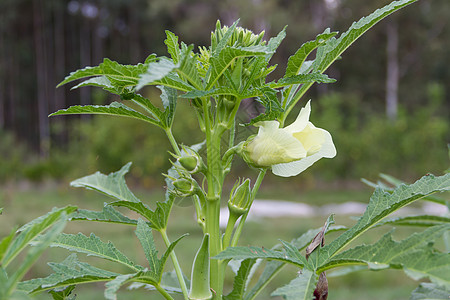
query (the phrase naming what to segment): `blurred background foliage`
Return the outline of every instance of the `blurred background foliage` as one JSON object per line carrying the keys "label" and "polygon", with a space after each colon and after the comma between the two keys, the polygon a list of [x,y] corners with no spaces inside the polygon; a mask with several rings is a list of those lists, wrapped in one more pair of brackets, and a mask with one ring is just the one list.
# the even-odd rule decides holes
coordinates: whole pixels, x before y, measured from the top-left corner
{"label": "blurred background foliage", "polygon": [[[69,86],[54,88],[70,71],[90,65],[98,65],[105,56],[124,64],[142,62],[148,54],[167,55],[164,43],[166,28],[178,35],[182,41],[200,46],[209,44],[209,37],[217,19],[228,25],[240,17],[240,25],[258,32],[265,30],[267,38],[275,35],[287,24],[287,36],[272,60],[280,66],[271,76],[282,76],[287,60],[301,45],[328,27],[344,32],[353,21],[388,3],[388,0],[359,1],[353,0],[305,0],[297,1],[275,0],[223,1],[179,0],[1,0],[0,5],[0,182],[23,179],[38,180],[49,178],[68,180],[100,170],[105,173],[117,170],[128,161],[133,161],[132,175],[147,187],[160,186],[162,181],[160,174],[170,167],[167,141],[162,131],[133,120],[91,116],[47,118],[49,113],[76,104],[105,104],[117,99],[103,91],[87,88],[71,91]],[[351,47],[326,73],[339,81],[331,85],[316,85],[305,97],[313,100],[313,123],[331,132],[339,153],[335,159],[321,161],[302,176],[314,180],[353,180],[362,177],[373,177],[382,171],[406,178],[415,178],[427,172],[440,173],[449,165],[447,145],[450,140],[450,51],[450,2],[446,0],[422,0],[379,24]],[[173,133],[179,141],[190,144],[201,141],[195,118],[189,110],[189,102],[180,100]],[[252,100],[241,112],[244,118],[258,109]],[[247,170],[239,160],[234,172],[242,175]],[[145,91],[157,103],[157,91],[149,89]],[[240,130],[245,136],[254,129],[245,128]]]}

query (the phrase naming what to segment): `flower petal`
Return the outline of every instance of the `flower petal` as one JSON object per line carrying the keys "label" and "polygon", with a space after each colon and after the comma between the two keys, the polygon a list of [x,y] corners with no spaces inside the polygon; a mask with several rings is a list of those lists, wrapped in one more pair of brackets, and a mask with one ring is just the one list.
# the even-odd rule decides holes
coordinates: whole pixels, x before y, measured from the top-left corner
{"label": "flower petal", "polygon": [[290,125],[284,128],[284,129],[292,134],[296,132],[301,132],[308,124],[309,119],[311,111],[310,100],[309,100],[305,106],[301,110],[296,120]]}
{"label": "flower petal", "polygon": [[323,157],[330,158],[334,157],[336,154],[336,149],[333,143],[331,135],[325,130],[321,129],[324,133],[325,137],[325,141],[319,151],[312,155],[299,160],[287,163],[277,164],[272,166],[272,170],[273,174],[283,177],[288,177],[297,175],[305,170],[321,158]]}
{"label": "flower petal", "polygon": [[307,152],[300,141],[299,141],[289,133],[282,129],[276,128],[273,120],[262,124],[258,133],[247,145],[247,150],[249,154],[249,158],[258,166],[270,166],[282,162],[288,162],[300,159],[307,156]]}

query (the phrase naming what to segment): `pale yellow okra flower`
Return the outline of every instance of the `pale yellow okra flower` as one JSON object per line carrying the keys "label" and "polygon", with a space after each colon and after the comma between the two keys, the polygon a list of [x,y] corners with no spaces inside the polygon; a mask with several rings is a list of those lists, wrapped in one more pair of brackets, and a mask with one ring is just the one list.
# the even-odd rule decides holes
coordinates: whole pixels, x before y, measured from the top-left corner
{"label": "pale yellow okra flower", "polygon": [[258,134],[247,141],[244,146],[244,155],[247,161],[256,167],[271,167],[273,173],[278,176],[287,177],[298,175],[322,157],[333,158],[336,154],[336,150],[329,132],[323,129],[315,127],[309,120],[311,110],[309,101],[304,108],[302,108],[296,120],[290,125],[284,128],[279,128],[280,125],[278,121],[264,121],[254,124],[259,127]]}

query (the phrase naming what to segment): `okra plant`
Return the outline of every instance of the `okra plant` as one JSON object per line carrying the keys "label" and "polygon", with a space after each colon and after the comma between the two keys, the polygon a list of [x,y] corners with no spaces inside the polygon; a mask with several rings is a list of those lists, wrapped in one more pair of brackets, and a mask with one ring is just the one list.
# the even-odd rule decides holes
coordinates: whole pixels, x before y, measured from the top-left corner
{"label": "okra plant", "polygon": [[[124,178],[132,163],[109,175],[97,173],[73,181],[70,185],[97,191],[112,198],[101,211],[77,210],[68,214],[68,219],[133,225],[149,264],[141,266],[129,259],[110,242],[105,242],[95,235],[59,234],[50,245],[94,256],[125,266],[129,272],[112,272],[81,262],[72,253],[64,262],[50,264],[54,273],[45,278],[32,279],[18,284],[17,289],[30,295],[47,290],[65,300],[76,285],[93,282],[106,282],[104,296],[108,299],[116,299],[118,289],[125,285],[149,287],[167,299],[256,299],[263,288],[289,263],[299,269],[298,275],[290,283],[273,291],[271,295],[291,299],[326,299],[328,294],[326,271],[333,268],[352,266],[347,270],[401,268],[415,279],[427,278],[432,282],[421,285],[413,294],[413,299],[422,299],[419,294],[447,294],[450,282],[450,261],[448,253],[433,248],[433,242],[449,232],[449,217],[417,216],[387,219],[390,214],[420,198],[446,204],[445,200],[429,195],[450,189],[450,175],[436,176],[428,175],[410,185],[400,183],[390,177],[384,177],[396,187],[378,184],[364,214],[349,228],[334,225],[333,215],[329,217],[322,228],[311,230],[290,242],[283,241],[272,248],[238,246],[249,211],[267,172],[282,177],[294,176],[304,171],[320,158],[333,158],[337,153],[331,134],[324,129],[315,127],[309,119],[315,101],[303,101],[303,96],[314,83],[324,84],[335,82],[323,73],[350,45],[375,24],[392,13],[410,4],[416,0],[395,1],[352,24],[349,30],[340,35],[327,29],[313,40],[305,43],[289,58],[283,78],[271,81],[266,78],[277,67],[269,62],[286,34],[284,29],[276,36],[266,40],[263,32],[257,34],[238,26],[238,21],[227,27],[218,22],[211,36],[211,45],[197,48],[179,41],[174,33],[166,31],[167,58],[151,54],[142,64],[125,65],[106,59],[99,65],[78,70],[66,77],[60,85],[83,79],[75,88],[94,86],[120,96],[121,101],[105,105],[74,106],[55,112],[51,116],[73,114],[100,114],[135,118],[150,124],[149,129],[163,130],[171,144],[172,166],[165,174],[166,188],[165,198],[156,204],[154,210],[135,196],[127,186]],[[177,245],[186,234],[174,240],[168,234],[171,209],[176,198],[190,198],[195,208],[196,220],[204,235],[190,270],[182,270],[177,255]],[[177,142],[177,132],[172,131],[174,121],[181,116],[174,114],[179,101],[189,101],[198,119],[199,128],[204,136],[204,142],[194,145],[183,145]],[[418,225],[428,227],[400,241],[393,241],[390,232],[373,244],[347,247],[356,239],[373,227],[384,225]],[[241,125],[236,118],[242,100],[253,98],[265,107],[265,112]],[[254,178],[234,178],[235,184],[231,191],[225,190],[224,185],[236,159],[242,159],[254,172]],[[155,85],[161,92],[162,106],[145,97],[142,88]],[[225,270],[232,260],[235,267],[234,285],[224,293]],[[238,126],[253,126],[258,128],[257,134],[241,138],[235,134]],[[223,231],[219,226],[220,208],[227,205],[229,210],[228,224]],[[155,233],[160,234],[166,246],[162,255],[158,256],[153,237]],[[303,108],[293,122],[287,124],[288,117],[301,100]],[[129,209],[141,216],[134,220],[119,211],[117,207]],[[328,232],[343,232],[334,240],[325,242],[324,237]],[[174,266],[173,272],[164,269],[169,258]],[[8,246],[9,239],[1,243],[0,252]],[[32,241],[37,242],[42,238],[35,236]]]}

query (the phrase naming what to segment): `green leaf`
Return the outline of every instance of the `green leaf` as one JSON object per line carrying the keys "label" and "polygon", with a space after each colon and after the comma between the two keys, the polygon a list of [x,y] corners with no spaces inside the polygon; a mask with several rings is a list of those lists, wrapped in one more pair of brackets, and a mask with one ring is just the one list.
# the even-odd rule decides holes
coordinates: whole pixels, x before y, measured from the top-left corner
{"label": "green leaf", "polygon": [[323,265],[347,245],[367,230],[386,217],[390,214],[407,205],[415,201],[430,195],[436,192],[450,190],[450,173],[439,177],[432,175],[428,175],[423,177],[413,184],[409,185],[402,185],[398,187],[391,193],[385,191],[379,188],[377,188],[371,197],[368,205],[363,215],[356,224],[333,241],[321,249],[319,261],[319,265]]}
{"label": "green leaf", "polygon": [[228,87],[222,86],[220,87],[214,88],[210,90],[205,91],[203,90],[193,90],[186,93],[180,96],[180,98],[184,98],[191,99],[206,97],[213,97],[221,95],[230,95],[238,97],[240,95],[233,89]]}
{"label": "green leaf", "polygon": [[127,89],[121,89],[117,88],[111,84],[111,81],[105,76],[98,76],[86,80],[75,86],[70,89],[76,89],[81,87],[90,86],[100,87],[107,91],[108,91],[115,94],[121,95],[125,93],[128,93],[130,91]]}
{"label": "green leaf", "polygon": [[271,259],[290,263],[297,266],[302,267],[306,264],[306,260],[303,256],[299,255],[292,255],[292,248],[296,247],[286,242],[282,242],[284,246],[289,246],[286,252],[278,251],[257,247],[249,246],[251,247],[229,247],[212,258],[221,260],[226,259],[235,259],[239,260],[250,259],[256,259],[260,258],[267,259]]}
{"label": "green leaf", "polygon": [[158,252],[155,245],[151,228],[141,219],[139,219],[135,233],[139,240],[144,251],[146,258],[149,263],[149,269],[157,274],[160,273],[160,268],[159,261],[157,255]]}
{"label": "green leaf", "polygon": [[416,226],[429,227],[444,223],[450,223],[450,217],[443,216],[427,215],[419,215],[415,216],[397,217],[384,220],[376,224],[377,228],[379,226],[385,225]]}
{"label": "green leaf", "polygon": [[[256,284],[252,288],[246,295],[245,300],[254,299],[259,292],[280,272],[287,263],[273,260],[267,262],[263,271]],[[295,245],[299,251],[300,251],[308,246],[313,238],[323,229],[321,227],[317,229],[312,229],[303,234],[299,237],[290,242]],[[342,226],[331,226],[326,233],[334,232],[343,230],[346,228]],[[282,248],[282,245],[280,244],[271,249]]]}
{"label": "green leaf", "polygon": [[278,88],[291,85],[298,84],[314,82],[323,83],[332,83],[336,81],[336,80],[328,77],[327,75],[318,73],[310,73],[308,74],[303,74],[295,75],[288,77],[284,77],[276,82],[267,84],[271,88]]}
{"label": "green leaf", "polygon": [[[403,0],[399,1],[395,1],[387,5],[382,8],[378,9],[368,16],[362,18],[358,21],[353,23],[350,28],[337,39],[333,37],[329,39],[324,43],[320,45],[317,49],[316,57],[313,62],[311,67],[313,72],[322,73],[336,60],[340,57],[343,52],[370,28],[383,19],[394,12],[404,7],[417,1],[418,0]],[[285,103],[286,112],[289,113],[292,108],[304,94],[312,85],[314,83],[308,83],[301,86],[297,93]]]}
{"label": "green leaf", "polygon": [[410,300],[447,300],[449,299],[450,291],[447,287],[443,286],[441,286],[431,283],[421,283],[418,288],[415,289],[412,293]]}
{"label": "green leaf", "polygon": [[192,52],[193,47],[192,45],[188,47],[184,46],[183,45],[180,55],[181,60],[179,65],[176,71],[180,77],[188,81],[193,87],[197,89],[201,89],[203,84],[198,73],[197,66],[197,56]]}
{"label": "green leaf", "polygon": [[165,77],[170,73],[175,70],[178,66],[177,64],[174,64],[174,62],[166,58],[160,58],[159,62],[153,62],[149,64],[147,69],[145,73],[141,74],[139,79],[136,85],[136,90],[140,89],[146,85],[150,84],[154,84]]}
{"label": "green leaf", "polygon": [[26,224],[17,231],[20,232],[13,241],[9,243],[9,246],[5,253],[1,262],[1,266],[5,267],[31,242],[36,239],[39,235],[57,222],[58,222],[62,215],[71,213],[76,210],[76,206],[68,206],[64,208],[53,208],[52,211]]}
{"label": "green leaf", "polygon": [[76,221],[77,220],[91,221],[111,223],[130,225],[137,225],[137,221],[129,218],[125,216],[121,213],[106,203],[105,203],[102,211],[93,211],[81,209],[76,210],[75,212],[70,215],[70,220]]}
{"label": "green leaf", "polygon": [[247,280],[250,274],[251,274],[252,268],[256,261],[255,259],[246,259],[241,262],[239,269],[234,279],[233,288],[231,292],[228,295],[224,296],[224,300],[226,300],[243,299],[246,288]]}
{"label": "green leaf", "polygon": [[91,114],[112,115],[117,116],[128,117],[140,120],[145,121],[154,125],[161,127],[159,122],[121,103],[117,102],[113,102],[109,105],[89,105],[79,106],[81,105],[72,106],[66,109],[59,110],[49,115],[50,116],[64,115],[75,114]]}
{"label": "green leaf", "polygon": [[22,282],[18,285],[18,289],[31,293],[35,293],[50,289],[59,288],[72,285],[76,285],[86,283],[92,283],[104,281],[108,281],[116,277],[120,274],[100,269],[83,262],[79,262],[75,254],[72,254],[60,263],[48,263],[54,272],[50,275],[44,278],[37,278]]}
{"label": "green leaf", "polygon": [[147,282],[158,286],[161,281],[162,276],[165,265],[169,256],[173,249],[180,240],[188,234],[182,236],[172,243],[171,243],[166,251],[159,260],[158,256],[158,252],[155,245],[151,228],[141,219],[139,219],[137,227],[135,233],[139,240],[141,244],[148,262],[149,262],[149,268],[145,272],[146,283]]}
{"label": "green leaf", "polygon": [[278,100],[277,95],[277,91],[270,88],[264,87],[257,90],[263,94],[255,99],[265,107],[265,112],[254,118],[246,125],[253,125],[256,123],[263,121],[275,120],[277,118],[282,114],[283,110]]}
{"label": "green leaf", "polygon": [[174,196],[170,194],[166,202],[157,202],[157,207],[154,212],[147,206],[141,202],[120,201],[116,201],[108,204],[114,206],[125,207],[138,213],[150,221],[150,225],[153,229],[160,230],[165,229],[167,226],[168,218],[170,214],[173,204]]}
{"label": "green leaf", "polygon": [[[93,67],[87,67],[71,73],[58,86],[58,87],[74,80],[95,76],[105,76],[113,87],[119,91],[124,91],[126,87],[130,87],[134,86],[138,83],[139,77],[142,74],[146,71],[148,63],[135,65],[123,65],[105,58],[103,62],[99,66]],[[146,61],[147,62],[154,60],[156,56],[149,56]]]}
{"label": "green leaf", "polygon": [[335,256],[325,264],[321,265],[318,272],[339,266],[358,263],[367,264],[370,269],[382,269],[390,267],[396,268],[403,267],[408,274],[420,277],[428,277],[433,281],[443,284],[450,284],[450,263],[449,254],[432,251],[430,244],[434,240],[450,230],[450,224],[444,224],[429,228],[420,233],[415,233],[400,242],[393,241],[391,237],[391,232],[385,235],[377,242],[371,245],[362,245],[345,251]]}
{"label": "green leaf", "polygon": [[180,54],[180,50],[178,42],[178,37],[173,33],[168,30],[165,31],[167,37],[165,41],[163,42],[166,44],[169,55],[170,54],[173,61],[176,65],[178,63]]}
{"label": "green leaf", "polygon": [[64,210],[56,221],[52,223],[52,227],[44,234],[41,235],[37,243],[32,247],[30,249],[25,257],[13,274],[9,277],[8,284],[8,292],[6,292],[6,297],[15,290],[19,282],[26,274],[31,267],[41,255],[43,251],[47,249],[52,242],[63,230],[67,222],[67,216]]}
{"label": "green leaf", "polygon": [[317,35],[316,39],[305,43],[297,50],[295,54],[289,57],[287,66],[286,71],[284,77],[291,77],[299,74],[301,68],[304,62],[308,56],[311,52],[337,34],[339,32],[330,32],[329,27],[321,34]]}
{"label": "green leaf", "polygon": [[317,283],[318,279],[318,275],[311,271],[304,268],[298,277],[293,280],[287,285],[277,289],[270,296],[281,296],[287,300],[309,300],[313,298],[313,293]]}
{"label": "green leaf", "polygon": [[[158,121],[158,123],[162,123],[163,117],[163,112],[157,107],[148,99],[138,94],[133,94],[129,96],[130,99],[129,99],[143,108],[148,112],[150,113],[152,117]],[[158,126],[162,127],[161,125]]]}
{"label": "green leaf", "polygon": [[154,81],[152,84],[155,85],[161,85],[176,89],[182,91],[186,92],[194,89],[194,87],[188,83],[182,80],[177,74],[173,73],[169,73],[169,74],[159,80]]}
{"label": "green leaf", "polygon": [[75,294],[72,294],[72,292],[75,288],[75,285],[71,285],[73,286],[69,286],[63,290],[52,290],[48,292],[52,295],[52,296],[54,300],[75,300],[76,296]]}
{"label": "green leaf", "polygon": [[126,184],[124,177],[126,173],[128,173],[132,162],[129,162],[120,169],[119,171],[108,174],[110,175],[105,175],[99,172],[97,172],[91,175],[80,178],[71,182],[70,185],[74,187],[83,187],[88,189],[97,191],[114,199],[139,203],[140,201],[129,189]]}
{"label": "green leaf", "polygon": [[125,284],[131,279],[137,276],[138,273],[132,273],[134,274],[129,274],[117,276],[116,278],[106,283],[105,287],[106,287],[105,291],[104,292],[105,299],[112,300],[116,300],[117,298],[116,292],[120,289],[120,287]]}
{"label": "green leaf", "polygon": [[163,103],[163,105],[165,109],[163,116],[164,116],[163,123],[166,128],[170,128],[172,125],[177,103],[178,95],[178,94],[177,90],[169,87],[162,86],[158,86],[158,87],[161,91],[161,95],[160,97]]}
{"label": "green leaf", "polygon": [[267,55],[266,53],[265,59],[267,63],[271,58],[279,46],[286,36],[286,30],[287,26],[285,26],[282,31],[280,31],[276,37],[272,37],[269,41],[267,45],[269,53]]}
{"label": "green leaf", "polygon": [[16,233],[16,228],[11,229],[11,233],[5,237],[0,241],[0,262],[4,261],[3,260],[3,258],[6,252],[10,246]]}
{"label": "green leaf", "polygon": [[110,242],[106,243],[102,241],[96,236],[93,233],[88,237],[81,233],[75,234],[62,234],[52,243],[51,247],[57,247],[64,248],[68,250],[86,254],[89,256],[94,256],[98,257],[115,262],[119,263],[126,266],[135,271],[143,270],[142,266],[137,265],[129,259],[121,252]]}
{"label": "green leaf", "polygon": [[208,71],[208,81],[205,89],[208,90],[212,88],[217,81],[231,64],[234,60],[241,57],[258,56],[263,56],[270,53],[266,46],[252,46],[248,47],[226,47],[219,53],[217,57],[211,57],[211,63],[210,67]]}

